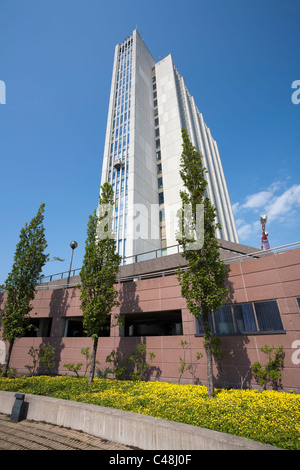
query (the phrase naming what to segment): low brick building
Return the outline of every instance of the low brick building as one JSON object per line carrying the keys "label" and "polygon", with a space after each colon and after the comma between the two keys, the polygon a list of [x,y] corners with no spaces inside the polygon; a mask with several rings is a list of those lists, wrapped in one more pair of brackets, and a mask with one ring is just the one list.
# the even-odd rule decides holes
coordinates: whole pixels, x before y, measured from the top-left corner
{"label": "low brick building", "polygon": [[[284,345],[284,368],[282,372],[282,388],[287,391],[292,390],[300,392],[300,248],[279,251],[275,253],[259,252],[253,255],[254,248],[222,241],[221,257],[229,264],[231,269],[227,281],[230,291],[230,301],[211,316],[211,329],[222,339],[222,348],[228,350],[220,366],[214,365],[214,374],[217,386],[256,387],[257,383],[251,373],[251,366],[256,360],[265,363],[267,357],[259,349],[265,345],[278,347]],[[178,369],[180,357],[185,356],[185,361],[193,366],[181,376],[181,383],[197,383],[206,384],[206,362],[201,325],[187,309],[175,272],[179,265],[184,266],[186,262],[179,253],[175,253],[121,266],[116,288],[119,293],[120,306],[112,313],[125,315],[123,325],[107,324],[103,329],[103,335],[99,340],[97,358],[100,363],[99,369],[104,370],[106,357],[114,350],[125,356],[131,354],[138,344],[145,344],[148,352],[153,352],[155,357],[152,363],[151,380],[177,382],[179,375]],[[80,280],[77,275],[70,278],[70,284],[66,287],[66,278],[44,282],[37,286],[36,296],[33,302],[32,320],[38,328],[36,336],[20,338],[15,342],[10,365],[22,373],[27,371],[24,365],[31,364],[31,357],[27,354],[31,346],[37,348],[42,344],[50,344],[56,347],[56,372],[62,374],[69,373],[62,364],[85,362],[80,350],[84,347],[92,347],[92,340],[83,333],[78,284]],[[195,356],[199,351],[203,355],[198,361]],[[181,344],[182,340],[187,343],[184,351]],[[2,306],[6,295],[2,294]]]}

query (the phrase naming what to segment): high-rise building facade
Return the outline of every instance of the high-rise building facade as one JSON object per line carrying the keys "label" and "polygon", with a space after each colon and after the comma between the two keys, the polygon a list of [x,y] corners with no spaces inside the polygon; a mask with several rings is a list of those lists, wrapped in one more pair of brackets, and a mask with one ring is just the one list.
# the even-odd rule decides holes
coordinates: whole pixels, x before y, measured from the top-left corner
{"label": "high-rise building facade", "polygon": [[193,144],[203,156],[203,164],[207,171],[207,194],[217,209],[217,218],[223,228],[217,232],[218,238],[238,243],[238,237],[217,144],[210,132],[185,85],[184,79],[179,74],[175,66],[171,55],[156,63],[138,32],[134,30],[132,35],[116,46],[115,52],[106,133],[101,183],[108,182],[112,184],[115,196],[114,219],[114,230],[119,254],[124,258],[158,249],[162,249],[176,245],[177,211],[181,206],[180,191],[183,187],[179,172],[182,149],[182,141],[181,128],[186,129]]}

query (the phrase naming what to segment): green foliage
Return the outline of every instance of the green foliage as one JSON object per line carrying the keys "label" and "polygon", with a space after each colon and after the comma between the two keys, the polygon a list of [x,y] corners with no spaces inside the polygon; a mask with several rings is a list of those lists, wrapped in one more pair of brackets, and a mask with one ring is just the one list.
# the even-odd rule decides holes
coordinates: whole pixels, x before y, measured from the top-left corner
{"label": "green foliage", "polygon": [[71,372],[75,373],[76,376],[79,377],[79,372],[83,364],[83,363],[80,363],[80,362],[75,365],[76,364],[72,363],[63,364],[63,367],[65,367]]}
{"label": "green foliage", "polygon": [[[85,377],[87,373],[88,369],[91,365],[92,359],[92,353],[90,353],[90,349],[91,348],[87,347],[85,348],[81,348],[81,354],[85,357],[86,361],[85,366],[85,370],[83,376]],[[72,363],[67,363],[62,365],[65,367],[71,372],[75,373],[76,376],[79,377],[79,370],[80,372],[82,365],[83,367],[83,363],[80,362],[76,364]],[[99,361],[95,361],[96,364],[99,364]]]}
{"label": "green foliage", "polygon": [[29,313],[33,310],[30,301],[34,299],[35,291],[35,287],[39,279],[41,271],[48,258],[48,254],[43,254],[47,246],[44,234],[43,220],[44,218],[44,204],[41,204],[37,214],[34,218],[21,229],[20,236],[20,240],[16,247],[12,269],[7,278],[4,285],[7,295],[2,319],[3,333],[3,339],[9,341],[24,335],[28,326]]}
{"label": "green foliage", "polygon": [[120,380],[124,379],[124,376],[126,372],[127,368],[128,359],[124,359],[122,355],[116,351],[114,350],[106,357],[106,361],[109,365],[109,372],[113,374],[116,378]]}
{"label": "green foliage", "polygon": [[[222,342],[220,338],[216,336],[211,336],[210,343],[211,350],[215,360],[217,363],[220,370],[222,370],[221,364],[225,356],[228,352],[227,348],[226,350],[221,348]],[[208,339],[204,338],[204,346],[206,349],[207,345],[206,342],[207,340]]]}
{"label": "green foliage", "polygon": [[[103,218],[98,218],[95,210],[93,214],[89,217],[85,253],[82,268],[80,272],[81,284],[79,287],[81,291],[80,297],[83,314],[83,323],[84,329],[88,336],[99,337],[102,325],[104,324],[113,307],[119,304],[116,300],[118,294],[114,287],[121,257],[116,252],[115,243],[114,239],[109,237],[109,230],[107,238],[97,239],[97,227]],[[100,205],[109,203],[113,204],[113,191],[111,186],[106,183],[102,186],[102,197],[100,197]]]}
{"label": "green foliage", "polygon": [[222,305],[225,299],[228,295],[228,290],[224,284],[224,278],[230,269],[220,259],[219,251],[220,245],[217,240],[215,234],[216,228],[220,228],[219,224],[215,223],[216,213],[216,209],[205,195],[207,184],[205,177],[206,170],[202,167],[202,157],[192,145],[188,137],[187,133],[183,128],[182,132],[183,140],[183,149],[180,175],[186,188],[186,190],[180,192],[184,212],[184,205],[191,204],[193,208],[193,214],[196,218],[196,204],[204,204],[204,240],[203,247],[198,250],[192,250],[188,249],[188,240],[184,237],[178,240],[183,248],[183,256],[188,262],[189,269],[183,272],[179,270],[178,275],[181,283],[183,296],[187,299],[189,309],[196,317],[202,314],[206,315],[213,311],[217,311]]}
{"label": "green foliage", "polygon": [[55,347],[51,345],[41,345],[40,348],[38,357],[41,364],[41,369],[43,365],[49,374],[51,373],[55,366]]}
{"label": "green foliage", "polygon": [[130,376],[131,380],[146,380],[150,369],[152,360],[155,358],[155,354],[152,352],[148,353],[149,358],[147,363],[147,353],[145,344],[138,344],[136,347],[136,351],[133,352],[129,358],[128,361],[133,364],[134,369]]}
{"label": "green foliage", "polygon": [[[186,359],[186,351],[188,347],[188,342],[184,340],[181,340],[180,344],[181,344],[183,351],[183,356],[180,356],[179,360],[178,371],[179,375],[178,379],[178,383],[182,382],[181,381],[181,378],[184,373],[184,372],[189,371],[195,379],[195,368],[196,364],[194,363],[188,363]],[[203,356],[202,353],[197,352],[196,355],[196,360],[200,360]]]}
{"label": "green foliage", "polygon": [[[18,372],[16,368],[10,368],[8,367],[6,371],[5,377],[10,378],[8,379],[13,379],[18,377]],[[0,364],[0,377],[4,377],[4,365]]]}
{"label": "green foliage", "polygon": [[33,362],[32,365],[25,365],[25,368],[28,369],[30,375],[33,376],[37,374],[39,362],[39,349],[32,346],[29,350],[28,354],[31,356]]}
{"label": "green foliage", "polygon": [[[216,210],[210,200],[206,195],[207,183],[205,176],[206,171],[202,163],[202,158],[190,141],[186,130],[182,128],[183,148],[180,173],[185,189],[180,194],[182,202],[182,212],[183,216],[180,220],[178,242],[183,247],[182,255],[188,262],[188,270],[179,269],[177,273],[181,288],[182,295],[186,300],[189,311],[196,317],[202,316],[202,321],[208,365],[208,379],[209,395],[213,396],[212,352],[212,337],[209,325],[209,315],[220,308],[228,296],[229,292],[225,285],[225,278],[230,269],[220,259],[219,251],[220,245],[216,238],[215,231],[221,226],[215,222]],[[204,212],[204,222],[203,245],[201,249],[189,249],[189,238],[193,232],[196,225],[197,205],[203,204]],[[187,237],[183,231],[184,220],[186,226],[185,207],[188,203],[192,208]]]}
{"label": "green foliage", "polygon": [[93,348],[90,377],[90,384],[93,380],[95,369],[98,339],[101,333],[102,327],[111,311],[113,307],[119,305],[117,298],[118,294],[114,286],[121,258],[116,252],[115,240],[112,235],[111,217],[111,213],[113,206],[113,190],[111,184],[105,183],[101,188],[101,194],[99,200],[98,216],[96,211],[89,217],[83,264],[80,272],[81,284],[79,286],[81,293],[80,298],[83,315],[83,324],[84,330],[93,340]]}
{"label": "green foliage", "polygon": [[252,366],[252,370],[256,380],[261,387],[266,390],[268,384],[270,384],[274,389],[278,389],[281,379],[281,371],[284,366],[284,359],[283,346],[279,346],[277,349],[273,346],[266,345],[259,350],[266,354],[268,358],[268,362],[263,367],[257,360]]}
{"label": "green foliage", "polygon": [[300,394],[275,391],[241,390],[228,390],[216,389],[214,399],[209,398],[206,387],[199,385],[183,385],[160,382],[153,382],[100,379],[96,378],[93,383],[88,386],[86,378],[69,376],[53,377],[46,376],[34,377],[22,377],[14,379],[0,378],[0,390],[11,391],[28,394],[35,394],[92,404],[129,411],[141,414],[183,423],[239,436],[287,449],[300,450],[300,430],[299,426],[300,412]]}
{"label": "green foliage", "polygon": [[151,363],[155,357],[155,353],[151,352],[148,353],[148,363],[147,360],[147,356],[146,345],[142,344],[137,344],[136,349],[129,357],[125,358],[118,352],[114,350],[107,356],[106,361],[109,365],[109,372],[113,374],[118,380],[123,380],[128,377],[131,380],[139,381],[142,380],[146,380],[151,368]]}
{"label": "green foliage", "polygon": [[[92,353],[90,353],[90,348],[88,347],[84,348],[81,348],[81,354],[85,357],[85,361],[86,361],[85,365],[84,378],[87,374],[88,370],[91,365],[92,361]],[[99,361],[95,361],[96,364],[99,364]]]}
{"label": "green foliage", "polygon": [[105,367],[104,369],[97,368],[96,373],[97,378],[105,379],[108,378],[108,377],[111,372],[109,367]]}
{"label": "green foliage", "polygon": [[9,341],[9,348],[4,376],[8,368],[12,349],[15,339],[24,336],[29,326],[29,315],[33,308],[30,302],[34,299],[35,293],[35,287],[39,279],[42,268],[48,259],[50,255],[43,253],[47,246],[43,224],[44,216],[44,209],[45,205],[42,203],[35,217],[21,229],[19,242],[16,247],[12,269],[7,278],[4,285],[7,295],[5,305],[2,314],[3,340]]}

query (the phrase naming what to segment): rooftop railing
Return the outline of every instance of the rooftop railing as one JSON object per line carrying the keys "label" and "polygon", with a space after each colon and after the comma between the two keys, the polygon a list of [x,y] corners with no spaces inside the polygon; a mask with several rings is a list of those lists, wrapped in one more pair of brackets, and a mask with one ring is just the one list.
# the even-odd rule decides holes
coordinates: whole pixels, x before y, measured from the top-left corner
{"label": "rooftop railing", "polygon": [[[166,248],[153,250],[151,251],[135,255],[123,258],[121,264],[122,265],[127,265],[132,264],[143,261],[152,260],[157,258],[161,258],[161,257],[179,253],[182,251],[180,245],[175,245]],[[41,283],[45,282],[49,282],[66,278],[69,276],[69,271],[65,271],[63,272],[57,273],[46,276],[41,275],[40,281]],[[76,268],[78,269],[71,270],[70,277],[74,276],[79,275],[81,268]]]}
{"label": "rooftop railing", "polygon": [[[300,248],[300,241],[266,250],[259,250],[248,253],[240,253],[236,254],[237,250],[225,247],[222,247],[222,251],[231,252],[235,253],[235,256],[223,258],[223,260],[226,264],[230,263],[243,261],[252,258],[260,258],[269,254],[274,254],[293,249]],[[125,257],[122,261],[121,265],[126,265],[154,259],[173,254],[179,254],[182,250],[179,245],[175,245],[163,249],[159,249],[128,257]],[[50,282],[68,278],[69,276],[72,277],[79,275],[81,268],[72,269],[70,273],[66,271],[46,276],[41,276],[40,280],[40,284],[47,282]],[[176,271],[175,270],[168,270],[152,273],[148,273],[142,276],[144,277],[159,276],[172,274]],[[119,278],[122,283],[127,277],[125,278]],[[136,276],[130,276],[130,279],[136,279]],[[73,286],[77,283],[70,283],[69,286]],[[61,287],[68,284],[61,284],[58,285]]]}

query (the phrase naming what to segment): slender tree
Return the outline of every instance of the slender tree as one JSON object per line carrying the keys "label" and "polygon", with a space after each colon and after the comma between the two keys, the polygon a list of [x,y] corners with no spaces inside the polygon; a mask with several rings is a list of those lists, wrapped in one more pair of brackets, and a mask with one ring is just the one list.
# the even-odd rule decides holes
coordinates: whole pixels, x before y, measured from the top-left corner
{"label": "slender tree", "polygon": [[[207,182],[205,178],[206,169],[203,167],[202,158],[190,141],[186,130],[182,128],[183,148],[180,173],[185,189],[180,192],[182,204],[178,241],[182,248],[182,255],[188,262],[188,270],[178,270],[178,278],[181,285],[181,293],[186,300],[189,311],[200,320],[204,334],[204,343],[207,359],[207,376],[209,397],[213,396],[214,391],[213,376],[213,347],[214,343],[209,322],[209,318],[212,312],[217,311],[222,305],[227,297],[229,292],[225,285],[225,279],[229,269],[220,259],[219,250],[220,246],[215,235],[216,229],[221,227],[216,221],[216,209],[206,195]],[[197,216],[203,215],[203,231],[195,237],[197,222]],[[200,246],[195,248],[191,242],[201,241]],[[203,209],[197,214],[197,207]],[[192,241],[191,234],[194,234]]]}
{"label": "slender tree", "polygon": [[80,272],[81,282],[80,288],[81,294],[80,298],[83,315],[83,323],[84,331],[93,339],[93,346],[89,379],[89,384],[93,382],[95,372],[97,345],[104,325],[113,307],[119,305],[117,298],[118,294],[114,286],[119,268],[121,258],[116,252],[116,247],[112,227],[113,190],[111,184],[105,183],[101,188],[99,202],[98,215],[95,209],[93,214],[89,216],[85,249],[85,253],[82,268]]}
{"label": "slender tree", "polygon": [[30,303],[34,298],[36,285],[39,279],[42,268],[50,256],[44,253],[47,246],[45,235],[45,230],[43,226],[45,204],[41,204],[35,217],[21,229],[19,242],[16,247],[13,266],[11,272],[8,276],[4,286],[7,293],[6,301],[2,313],[3,339],[9,342],[7,357],[3,375],[7,376],[12,350],[15,340],[20,337],[24,336],[29,327],[29,315],[33,308]]}

